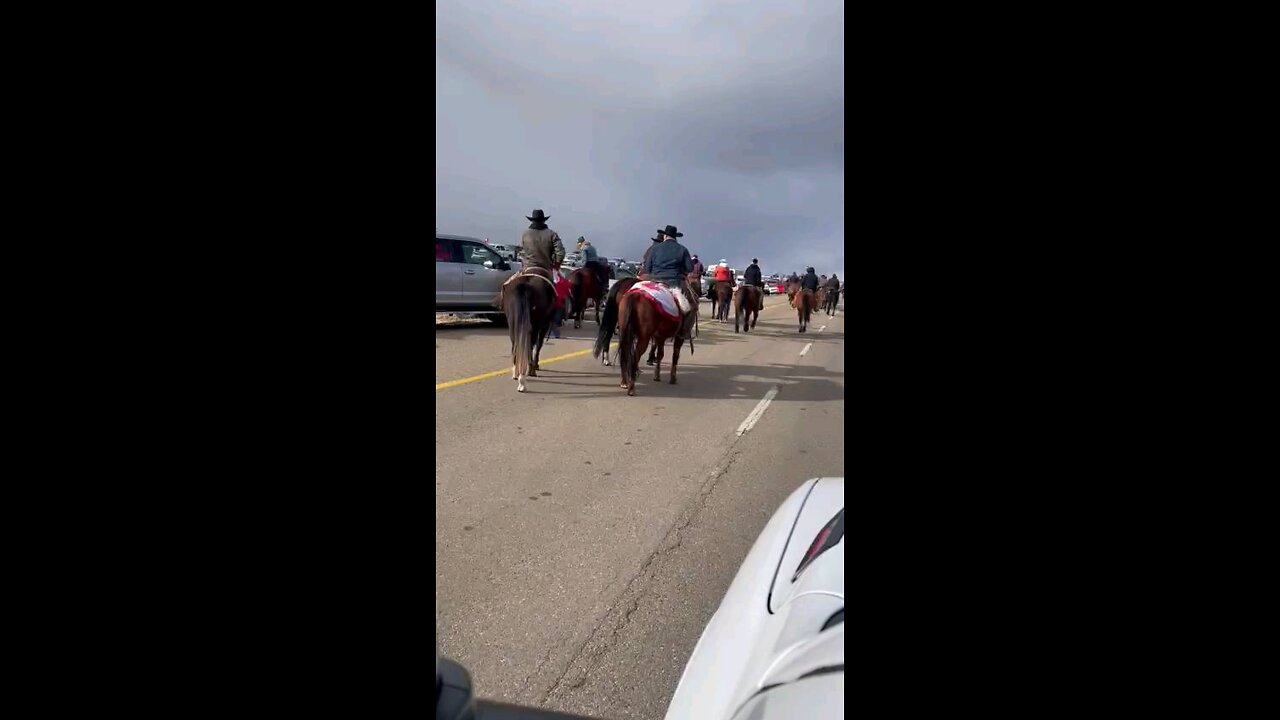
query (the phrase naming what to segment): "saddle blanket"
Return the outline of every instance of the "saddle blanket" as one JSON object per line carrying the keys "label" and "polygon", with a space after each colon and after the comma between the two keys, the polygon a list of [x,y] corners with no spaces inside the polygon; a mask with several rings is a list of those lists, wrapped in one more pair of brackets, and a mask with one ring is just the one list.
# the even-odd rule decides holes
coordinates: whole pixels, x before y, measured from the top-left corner
{"label": "saddle blanket", "polygon": [[642,295],[653,304],[656,309],[671,319],[680,320],[682,316],[675,296],[672,291],[660,282],[648,281],[641,281],[632,286],[627,292],[627,294],[637,293]]}
{"label": "saddle blanket", "polygon": [[[571,295],[571,288],[567,279],[560,272],[552,270],[551,273],[553,279],[551,283],[555,293],[557,306],[563,306],[565,300]],[[504,287],[519,277],[530,275],[538,275],[538,273],[530,273],[523,271],[515,273],[504,282]]]}
{"label": "saddle blanket", "polygon": [[562,304],[566,298],[570,297],[571,289],[569,282],[562,274],[557,271],[553,271],[553,283],[555,290],[557,302]]}

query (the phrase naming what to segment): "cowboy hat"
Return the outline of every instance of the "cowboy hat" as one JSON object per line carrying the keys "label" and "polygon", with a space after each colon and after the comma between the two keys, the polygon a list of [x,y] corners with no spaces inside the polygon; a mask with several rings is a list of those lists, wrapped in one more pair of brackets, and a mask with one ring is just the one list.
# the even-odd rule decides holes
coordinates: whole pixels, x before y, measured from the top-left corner
{"label": "cowboy hat", "polygon": [[659,233],[671,237],[683,237],[683,233],[679,233],[675,225],[668,225],[663,229],[656,230]]}
{"label": "cowboy hat", "polygon": [[526,216],[529,221],[536,222],[544,222],[549,219],[550,216],[545,215],[543,209],[534,209],[531,216]]}

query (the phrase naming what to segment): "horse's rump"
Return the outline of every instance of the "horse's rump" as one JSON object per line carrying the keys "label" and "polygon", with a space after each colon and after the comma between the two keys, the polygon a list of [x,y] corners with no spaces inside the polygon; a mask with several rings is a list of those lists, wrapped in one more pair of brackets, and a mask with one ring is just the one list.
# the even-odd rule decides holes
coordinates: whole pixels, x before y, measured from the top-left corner
{"label": "horse's rump", "polygon": [[739,287],[736,300],[735,308],[746,308],[750,310],[756,310],[759,303],[761,290],[757,287],[752,285],[744,285]]}
{"label": "horse's rump", "polygon": [[804,310],[806,307],[811,310],[816,309],[817,305],[815,295],[813,291],[806,288],[799,290],[792,300],[791,304],[794,309],[800,310]]}

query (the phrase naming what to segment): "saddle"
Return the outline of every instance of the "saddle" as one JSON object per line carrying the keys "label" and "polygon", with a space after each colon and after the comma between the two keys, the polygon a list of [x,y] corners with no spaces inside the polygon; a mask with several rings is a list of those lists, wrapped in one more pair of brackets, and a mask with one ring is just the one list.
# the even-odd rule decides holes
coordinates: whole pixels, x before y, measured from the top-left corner
{"label": "saddle", "polygon": [[672,319],[681,320],[683,316],[677,296],[678,291],[667,287],[664,283],[655,281],[639,281],[627,290],[627,294],[641,294],[648,300],[663,314]]}
{"label": "saddle", "polygon": [[506,287],[518,278],[525,277],[536,277],[548,283],[551,287],[556,298],[557,304],[562,304],[564,299],[570,294],[568,282],[560,273],[551,271],[538,267],[526,267],[511,276],[503,283],[502,290],[505,294]]}

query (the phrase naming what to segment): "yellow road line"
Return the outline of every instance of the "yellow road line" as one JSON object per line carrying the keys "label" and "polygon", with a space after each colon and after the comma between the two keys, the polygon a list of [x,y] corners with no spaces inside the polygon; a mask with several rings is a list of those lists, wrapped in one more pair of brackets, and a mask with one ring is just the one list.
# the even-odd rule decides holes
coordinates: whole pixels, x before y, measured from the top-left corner
{"label": "yellow road line", "polygon": [[[486,373],[462,379],[437,384],[435,389],[438,391],[494,377],[511,372],[510,368]],[[582,356],[590,354],[593,349],[586,349],[550,358],[544,358],[539,360],[539,366],[549,363]],[[615,349],[619,344],[615,342],[610,344],[610,350]]]}
{"label": "yellow road line", "polygon": [[[503,369],[452,381],[437,384],[435,388],[438,391],[490,378],[509,373],[511,369]],[[591,353],[592,349],[586,349],[546,359],[540,359],[540,365],[583,356]],[[786,302],[773,305],[766,305],[765,310],[780,306],[786,306]],[[610,345],[610,350],[616,349],[619,343],[615,342]]]}

